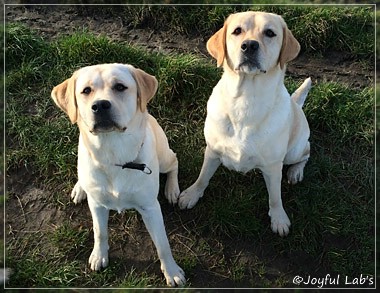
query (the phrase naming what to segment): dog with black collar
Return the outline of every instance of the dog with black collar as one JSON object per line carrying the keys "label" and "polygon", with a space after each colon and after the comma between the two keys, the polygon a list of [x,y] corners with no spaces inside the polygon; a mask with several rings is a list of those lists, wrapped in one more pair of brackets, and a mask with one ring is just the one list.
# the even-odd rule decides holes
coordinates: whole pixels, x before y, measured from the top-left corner
{"label": "dog with black collar", "polygon": [[80,68],[71,77],[55,87],[52,92],[52,97],[55,102],[69,117],[72,123],[78,125],[80,132],[78,151],[78,181],[73,190],[71,195],[75,203],[87,198],[93,221],[94,239],[94,247],[88,262],[92,270],[98,270],[108,265],[108,224],[109,210],[116,210],[120,212],[126,209],[135,209],[140,213],[157,250],[161,263],[161,269],[169,286],[184,285],[186,281],[184,271],[175,263],[166,234],[161,210],[157,197],[159,189],[159,173],[167,173],[167,180],[165,188],[165,195],[170,203],[176,204],[180,193],[178,183],[178,163],[175,153],[170,149],[166,135],[153,116],[148,113],[147,105],[156,92],[158,83],[155,77],[130,65],[124,64],[103,64]]}

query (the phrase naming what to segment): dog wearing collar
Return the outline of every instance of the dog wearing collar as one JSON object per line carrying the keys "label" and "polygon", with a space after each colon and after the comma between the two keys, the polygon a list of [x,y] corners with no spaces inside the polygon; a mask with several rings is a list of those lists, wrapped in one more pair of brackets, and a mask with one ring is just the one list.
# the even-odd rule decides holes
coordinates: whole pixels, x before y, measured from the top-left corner
{"label": "dog wearing collar", "polygon": [[208,53],[217,60],[217,66],[223,66],[223,74],[208,100],[204,133],[207,146],[205,152],[203,165],[197,181],[180,195],[179,206],[183,209],[193,207],[203,195],[209,181],[221,163],[230,169],[246,173],[255,168],[262,170],[269,195],[269,212],[272,230],[282,236],[289,233],[290,221],[282,205],[281,192],[282,169],[284,164],[291,165],[287,173],[288,181],[293,184],[303,180],[303,170],[310,154],[309,136],[310,132],[302,107],[311,85],[311,81],[309,77],[291,97],[284,85],[286,63],[294,59],[300,51],[300,46],[281,16],[269,13],[248,11],[230,15],[226,20],[223,27],[210,38],[207,43]]}
{"label": "dog wearing collar", "polygon": [[80,68],[68,79],[54,88],[51,95],[56,104],[68,115],[71,122],[78,125],[80,132],[78,151],[78,181],[73,190],[71,196],[76,204],[86,198],[92,215],[94,235],[94,247],[88,262],[92,270],[98,270],[108,265],[108,224],[109,210],[122,211],[126,209],[135,209],[140,213],[157,250],[161,265],[161,269],[169,286],[182,285],[186,282],[183,270],[178,266],[173,258],[165,230],[162,214],[157,197],[159,190],[159,173],[167,173],[165,195],[170,203],[175,204],[179,196],[178,175],[178,162],[175,154],[170,148],[164,132],[155,119],[147,112],[147,105],[156,92],[158,83],[155,77],[130,65],[124,64],[103,64]]}

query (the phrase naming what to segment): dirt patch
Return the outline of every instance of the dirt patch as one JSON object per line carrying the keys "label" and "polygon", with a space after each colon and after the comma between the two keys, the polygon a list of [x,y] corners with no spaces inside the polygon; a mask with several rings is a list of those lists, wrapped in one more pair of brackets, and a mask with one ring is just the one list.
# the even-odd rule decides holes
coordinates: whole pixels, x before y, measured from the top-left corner
{"label": "dirt patch", "polygon": [[8,199],[6,203],[6,223],[9,230],[9,234],[12,235],[21,231],[25,233],[31,233],[39,231],[45,231],[52,230],[54,226],[62,223],[66,216],[64,215],[61,207],[54,204],[52,202],[49,198],[50,191],[45,189],[35,182],[34,182],[30,173],[26,169],[22,169],[7,178],[7,185]]}

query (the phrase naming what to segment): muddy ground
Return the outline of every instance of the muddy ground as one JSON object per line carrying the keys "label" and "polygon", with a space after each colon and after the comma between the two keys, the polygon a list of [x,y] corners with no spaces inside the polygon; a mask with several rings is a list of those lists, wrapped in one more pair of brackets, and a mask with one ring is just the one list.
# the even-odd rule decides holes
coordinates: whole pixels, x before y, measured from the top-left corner
{"label": "muddy ground", "polygon": [[[207,37],[190,37],[167,31],[156,31],[142,28],[134,29],[125,24],[121,18],[115,18],[107,16],[77,14],[76,7],[38,6],[29,8],[14,6],[7,6],[5,13],[6,22],[20,22],[36,31],[46,39],[54,39],[60,34],[69,34],[78,29],[85,28],[96,34],[105,35],[111,39],[126,41],[143,47],[150,51],[157,51],[165,54],[175,52],[191,52],[211,59],[205,48]],[[91,227],[91,217],[86,204],[78,205],[70,204],[70,213],[67,212],[66,203],[59,205],[51,203],[47,197],[50,191],[33,179],[28,170],[19,170],[7,176],[7,189],[10,197],[6,204],[6,217],[7,237],[15,238],[28,234],[40,231],[51,231],[68,219],[74,227]],[[374,67],[370,68],[346,53],[342,52],[329,52],[323,57],[317,58],[313,56],[302,54],[288,66],[288,75],[301,78],[311,76],[314,83],[321,81],[335,81],[345,83],[353,87],[364,87],[373,84]],[[126,241],[134,244],[121,247],[113,247],[110,251],[111,258],[118,258],[130,261],[138,269],[146,268],[151,261],[156,259],[156,254],[148,235],[140,219],[132,217],[133,227],[131,231],[124,227]],[[223,241],[226,257],[240,253],[239,260],[248,266],[254,266],[258,256],[267,259],[266,265],[272,269],[273,278],[288,268],[287,260],[268,255],[264,255],[252,245],[241,242],[237,243],[231,239]],[[170,233],[169,238],[171,242],[178,242],[186,245],[191,243],[186,238],[188,233],[178,226],[191,225],[192,219],[190,213],[185,212],[181,214],[166,205],[163,210],[166,219],[171,219],[167,224],[167,229]],[[210,265],[205,266],[197,265],[198,274],[190,276],[192,285],[196,287],[223,287],[234,286],[232,281],[222,276],[207,270]],[[110,220],[110,239],[118,228]],[[159,274],[158,265],[152,265],[149,270]],[[133,258],[136,254],[136,245],[139,250],[139,264]],[[313,262],[304,254],[305,264]],[[86,262],[87,256],[80,256],[81,261]],[[66,190],[68,198],[70,191]]]}

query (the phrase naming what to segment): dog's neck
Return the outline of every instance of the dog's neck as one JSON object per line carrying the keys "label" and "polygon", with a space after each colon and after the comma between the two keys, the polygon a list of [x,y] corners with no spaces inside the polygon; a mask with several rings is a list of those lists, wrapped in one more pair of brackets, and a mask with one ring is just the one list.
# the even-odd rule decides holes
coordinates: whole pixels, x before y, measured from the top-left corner
{"label": "dog's neck", "polygon": [[228,97],[234,98],[243,97],[250,97],[250,100],[265,99],[269,96],[269,97],[273,97],[279,89],[275,86],[284,84],[283,83],[285,72],[285,68],[281,69],[279,65],[265,72],[254,74],[239,73],[233,70],[227,66],[224,67],[224,71],[221,80],[223,86],[223,90],[228,93]]}
{"label": "dog's neck", "polygon": [[284,75],[285,70],[278,67],[256,75],[238,74],[229,70],[225,70],[221,79],[214,90],[218,91],[217,97],[224,99],[224,103],[229,110],[228,115],[232,124],[236,125],[240,123],[247,123],[246,121],[259,126],[268,116],[271,111],[278,104],[282,104],[286,105],[286,101],[291,99],[283,83]]}
{"label": "dog's neck", "polygon": [[[128,124],[127,129],[123,132],[115,131],[104,133],[100,133],[95,135],[84,129],[78,124],[80,128],[80,138],[82,142],[86,147],[89,152],[92,159],[100,164],[123,164],[127,162],[132,162],[138,160],[138,157],[143,145],[146,133],[148,116],[147,112],[136,114],[132,121]],[[120,148],[121,145],[126,147],[124,148]],[[107,149],[107,152],[103,151]]]}

